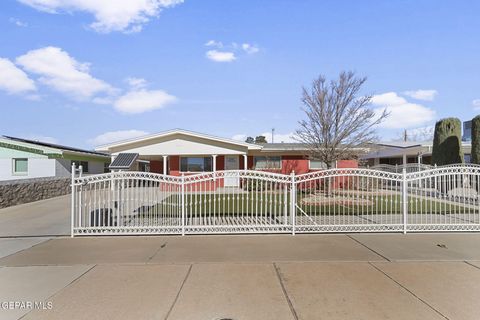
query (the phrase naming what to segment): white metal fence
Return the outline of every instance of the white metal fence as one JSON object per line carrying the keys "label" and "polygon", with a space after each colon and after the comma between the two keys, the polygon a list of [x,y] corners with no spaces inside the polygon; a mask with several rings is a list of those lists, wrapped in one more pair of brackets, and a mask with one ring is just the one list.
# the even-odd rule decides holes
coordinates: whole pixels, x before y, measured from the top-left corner
{"label": "white metal fence", "polygon": [[241,170],[209,172],[182,176],[171,176],[145,172],[116,172],[97,175],[82,176],[81,172],[72,174],[72,235],[152,234],[239,233],[371,232],[465,231],[480,231],[480,166],[456,165],[419,170],[409,173],[405,170],[400,173],[368,169],[330,169],[299,175],[286,175],[259,171]]}
{"label": "white metal fence", "polygon": [[418,163],[407,163],[409,164],[401,165],[397,165],[379,164],[374,166],[368,167],[367,168],[374,170],[384,171],[396,173],[402,173],[404,168],[408,174],[409,173],[426,170],[435,168],[434,167],[434,166],[426,164]]}
{"label": "white metal fence", "polygon": [[[420,163],[409,163],[404,165],[398,165],[380,164],[373,166],[367,166],[366,168],[375,170],[391,172],[398,173],[402,173],[404,168],[407,173],[411,173],[420,171],[434,169],[438,167],[436,165],[432,165]],[[480,165],[468,163],[462,164],[454,164],[443,166],[444,167],[473,167],[480,168]]]}

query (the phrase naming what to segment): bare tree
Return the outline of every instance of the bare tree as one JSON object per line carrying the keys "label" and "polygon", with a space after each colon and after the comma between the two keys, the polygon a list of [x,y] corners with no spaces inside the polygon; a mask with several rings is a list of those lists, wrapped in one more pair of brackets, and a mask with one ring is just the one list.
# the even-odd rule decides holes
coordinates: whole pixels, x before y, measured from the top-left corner
{"label": "bare tree", "polygon": [[300,127],[296,132],[296,139],[306,145],[310,157],[324,162],[329,168],[338,160],[351,158],[359,155],[361,149],[376,141],[375,127],[383,121],[388,115],[387,109],[378,114],[369,107],[372,95],[358,95],[367,78],[359,78],[352,72],[341,72],[338,79],[328,82],[323,75],[314,81],[310,90],[303,88],[302,101],[306,119],[299,122]]}

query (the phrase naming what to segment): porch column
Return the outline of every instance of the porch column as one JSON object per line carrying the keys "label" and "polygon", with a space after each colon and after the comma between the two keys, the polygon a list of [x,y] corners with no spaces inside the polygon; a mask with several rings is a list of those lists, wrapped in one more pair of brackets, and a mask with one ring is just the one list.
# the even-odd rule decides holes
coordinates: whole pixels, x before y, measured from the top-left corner
{"label": "porch column", "polygon": [[167,155],[163,155],[163,174],[165,175],[169,174],[167,172],[167,163],[168,157]]}
{"label": "porch column", "polygon": [[243,155],[244,161],[244,169],[246,172],[248,163],[248,158],[247,154],[245,154]]}
{"label": "porch column", "polygon": [[216,161],[217,155],[215,154],[216,155],[212,155],[213,161],[213,172],[216,172]]}
{"label": "porch column", "polygon": [[213,180],[215,184],[215,189],[216,187],[216,161],[217,155],[215,154],[216,155],[212,155],[212,160],[213,158],[212,164],[213,176]]}
{"label": "porch column", "polygon": [[407,163],[407,155],[405,152],[403,155],[403,165],[405,166]]}

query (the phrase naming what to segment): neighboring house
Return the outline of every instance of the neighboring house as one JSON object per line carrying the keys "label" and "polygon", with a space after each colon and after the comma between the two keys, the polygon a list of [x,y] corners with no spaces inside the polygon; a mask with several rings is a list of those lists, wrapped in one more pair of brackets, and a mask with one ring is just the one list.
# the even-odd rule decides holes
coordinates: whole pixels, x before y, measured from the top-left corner
{"label": "neighboring house", "polygon": [[[325,168],[325,164],[319,161],[309,160],[307,156],[307,151],[304,145],[299,143],[278,143],[252,144],[230,139],[178,129],[159,133],[100,146],[96,148],[97,151],[111,154],[112,158],[110,169],[115,170],[139,170],[172,175],[176,175],[223,170],[232,170],[245,169],[261,170],[288,174],[292,172],[300,174]],[[357,167],[357,161],[344,161],[337,163],[338,167]]]}
{"label": "neighboring house", "polygon": [[[424,141],[420,142],[414,141],[395,141],[391,142],[382,142],[372,145],[369,153],[360,158],[370,166],[382,164],[395,165],[399,165],[411,163],[418,163],[434,165],[431,159],[433,145],[433,141]],[[465,163],[471,163],[471,137],[472,121],[463,121],[462,149],[463,149]]]}
{"label": "neighboring house", "polygon": [[468,120],[470,121],[464,121],[463,124],[463,133],[462,140],[465,141],[471,142],[472,138],[472,120]]}
{"label": "neighboring house", "polygon": [[11,180],[31,178],[52,177],[65,177],[70,176],[72,163],[75,163],[77,166],[82,165],[85,174],[96,174],[104,172],[110,162],[110,156],[97,152],[85,150],[64,146],[13,137],[4,136],[0,138],[0,180]]}
{"label": "neighboring house", "polygon": [[[398,141],[400,142],[382,142],[372,146],[371,151],[367,154],[361,157],[361,159],[367,162],[371,166],[382,164],[399,165],[410,163],[420,163],[433,165],[431,158],[433,145],[433,141],[421,142]],[[470,164],[471,152],[471,141],[463,141],[462,144],[465,162]]]}

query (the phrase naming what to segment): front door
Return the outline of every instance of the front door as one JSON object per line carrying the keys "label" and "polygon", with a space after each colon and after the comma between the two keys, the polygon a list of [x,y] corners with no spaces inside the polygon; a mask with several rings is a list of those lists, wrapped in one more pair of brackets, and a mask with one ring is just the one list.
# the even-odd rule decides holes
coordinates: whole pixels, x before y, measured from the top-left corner
{"label": "front door", "polygon": [[[225,172],[224,186],[227,187],[238,187],[239,185],[239,180],[238,173],[236,172]],[[239,156],[225,156],[225,170],[238,170],[239,168]]]}

